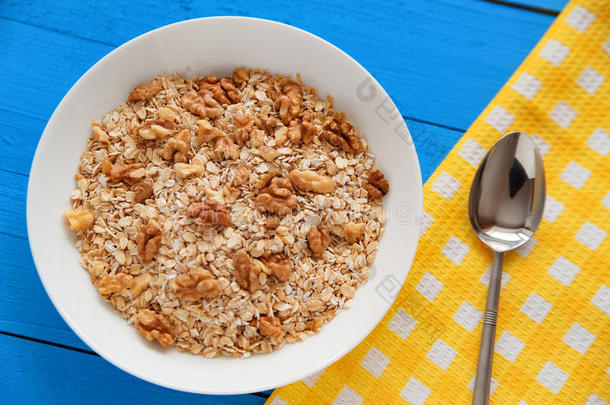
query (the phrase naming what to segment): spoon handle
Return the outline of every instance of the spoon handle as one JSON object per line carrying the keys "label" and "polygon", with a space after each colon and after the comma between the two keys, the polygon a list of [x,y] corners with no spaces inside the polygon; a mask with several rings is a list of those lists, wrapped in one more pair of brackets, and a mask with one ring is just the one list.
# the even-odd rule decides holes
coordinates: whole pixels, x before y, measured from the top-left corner
{"label": "spoon handle", "polygon": [[477,371],[474,388],[473,405],[485,405],[489,404],[492,363],[494,349],[497,313],[501,284],[503,256],[503,252],[494,252],[494,257],[490,272],[490,277],[488,294],[483,322],[483,326],[480,350]]}

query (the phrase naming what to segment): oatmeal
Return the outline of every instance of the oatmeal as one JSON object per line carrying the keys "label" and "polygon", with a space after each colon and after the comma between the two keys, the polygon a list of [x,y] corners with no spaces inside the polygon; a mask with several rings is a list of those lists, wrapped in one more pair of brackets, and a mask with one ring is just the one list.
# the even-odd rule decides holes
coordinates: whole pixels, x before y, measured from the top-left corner
{"label": "oatmeal", "polygon": [[68,227],[75,231],[82,264],[102,298],[106,300],[148,340],[208,357],[223,355],[248,357],[253,353],[267,353],[314,334],[341,310],[349,307],[358,287],[367,280],[385,222],[381,199],[389,191],[389,183],[376,167],[359,132],[342,113],[335,111],[331,99],[321,100],[315,90],[289,77],[238,67],[231,77],[208,76],[192,79],[177,75],[161,76],[132,90],[126,103],[91,124],[91,136],[81,159],[69,210],[64,211]]}

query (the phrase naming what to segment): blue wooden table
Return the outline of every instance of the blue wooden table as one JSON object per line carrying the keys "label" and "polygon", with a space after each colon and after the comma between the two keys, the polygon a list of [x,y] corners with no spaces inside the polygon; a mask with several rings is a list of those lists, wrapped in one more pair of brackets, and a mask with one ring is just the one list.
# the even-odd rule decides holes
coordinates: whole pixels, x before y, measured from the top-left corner
{"label": "blue wooden table", "polygon": [[33,264],[26,235],[25,204],[29,168],[39,138],[55,107],[76,80],[94,63],[116,47],[134,37],[157,27],[189,18],[218,15],[241,15],[273,19],[305,29],[333,43],[351,55],[376,77],[396,102],[410,128],[418,153],[425,181],[460,137],[540,38],[567,0],[516,0],[494,1],[472,0],[384,0],[376,4],[363,1],[330,2],[317,0],[301,3],[270,0],[256,4],[243,0],[230,4],[224,1],[207,2],[156,0],[146,3],[118,0],[88,4],[75,0],[52,2],[0,0],[0,188],[0,403],[136,403],[159,404],[183,403],[262,404],[269,393],[224,397],[187,394],[159,387],[137,379],[114,367],[91,351],[69,328],[55,310],[43,289]]}

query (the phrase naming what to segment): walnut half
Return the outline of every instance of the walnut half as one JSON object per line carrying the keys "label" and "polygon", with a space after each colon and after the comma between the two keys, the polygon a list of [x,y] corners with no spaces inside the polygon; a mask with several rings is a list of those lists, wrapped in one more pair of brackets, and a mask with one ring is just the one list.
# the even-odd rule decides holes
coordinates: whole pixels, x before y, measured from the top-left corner
{"label": "walnut half", "polygon": [[198,266],[191,269],[187,274],[181,275],[171,280],[169,284],[170,288],[174,291],[177,297],[182,299],[194,301],[204,298],[212,298],[218,296],[221,290],[221,284],[210,272]]}
{"label": "walnut half", "polygon": [[235,270],[236,281],[243,289],[247,290],[252,294],[256,292],[260,287],[259,277],[260,269],[252,259],[245,249],[241,249],[234,253],[232,259]]}
{"label": "walnut half", "polygon": [[370,170],[368,178],[368,184],[365,185],[365,189],[368,193],[369,199],[379,199],[389,192],[389,184],[387,180],[379,169],[374,168]]}
{"label": "walnut half", "polygon": [[139,312],[137,316],[136,329],[149,341],[157,340],[161,346],[167,347],[174,344],[175,340],[171,333],[171,324],[163,315],[156,313],[148,309],[144,309]]}
{"label": "walnut half", "polygon": [[267,186],[260,190],[255,200],[255,204],[258,210],[262,212],[267,212],[279,215],[284,216],[291,212],[297,205],[297,199],[294,193],[294,189],[291,183],[288,179],[281,177],[273,177]]}
{"label": "walnut half", "polygon": [[328,229],[325,224],[321,224],[316,227],[312,227],[307,234],[307,238],[310,248],[315,255],[320,255],[327,249],[330,244],[330,241]]}
{"label": "walnut half", "polygon": [[363,151],[363,146],[358,133],[354,129],[351,123],[343,119],[329,117],[324,121],[323,130],[321,134],[321,138],[334,146],[342,149],[348,152],[357,153]]}
{"label": "walnut half", "polygon": [[209,199],[202,202],[195,202],[189,205],[187,209],[187,215],[192,218],[200,218],[204,223],[214,225],[219,225],[227,227],[232,225],[231,217],[229,215],[225,206],[216,200]]}

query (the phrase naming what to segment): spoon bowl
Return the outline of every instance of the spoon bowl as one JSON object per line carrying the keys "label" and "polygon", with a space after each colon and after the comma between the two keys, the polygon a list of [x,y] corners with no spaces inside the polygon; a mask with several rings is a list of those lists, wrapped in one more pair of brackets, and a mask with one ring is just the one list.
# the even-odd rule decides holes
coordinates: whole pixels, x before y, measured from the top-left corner
{"label": "spoon bowl", "polygon": [[469,201],[469,219],[475,231],[481,240],[496,252],[504,252],[521,246],[531,238],[541,220],[545,196],[545,181],[542,160],[536,145],[530,137],[520,132],[515,132],[505,136],[492,147],[482,161],[476,173],[472,184]]}

